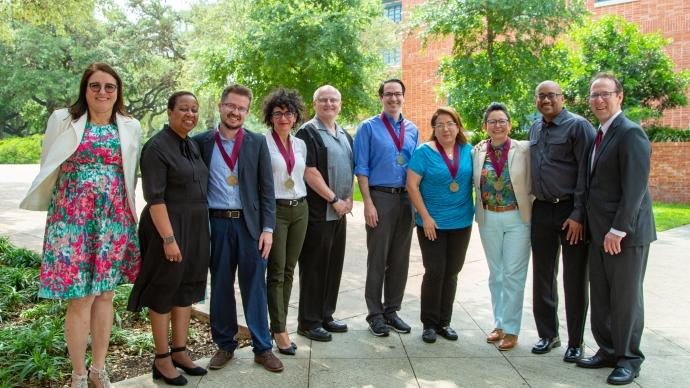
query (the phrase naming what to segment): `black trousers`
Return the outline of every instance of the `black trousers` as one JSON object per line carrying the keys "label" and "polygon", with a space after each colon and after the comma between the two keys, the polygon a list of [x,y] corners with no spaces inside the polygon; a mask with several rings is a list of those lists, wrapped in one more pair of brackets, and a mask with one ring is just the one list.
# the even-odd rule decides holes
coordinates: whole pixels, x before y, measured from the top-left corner
{"label": "black trousers", "polygon": [[531,240],[533,263],[533,312],[539,337],[553,338],[559,335],[558,303],[558,285],[557,281],[559,262],[559,254],[562,248],[563,264],[563,275],[566,317],[568,333],[568,346],[580,346],[583,342],[583,334],[589,301],[587,285],[588,281],[588,245],[582,241],[572,246],[566,239],[566,231],[562,230],[562,225],[573,210],[573,201],[566,201],[554,204],[549,202],[534,200],[531,223]]}
{"label": "black trousers", "polygon": [[300,296],[298,314],[298,325],[300,329],[307,330],[321,326],[323,322],[332,321],[336,306],[343,267],[346,239],[346,230],[347,226],[346,217],[344,216],[340,219],[335,221],[319,222],[310,221],[307,227],[306,236],[299,259]]}
{"label": "black trousers", "polygon": [[417,234],[422,255],[422,259],[425,270],[421,287],[421,320],[425,329],[448,326],[451,321],[453,306],[456,293],[458,275],[464,264],[472,227],[449,230],[437,230],[437,238],[434,242],[427,238],[422,227],[417,227]]}
{"label": "black trousers", "polygon": [[619,255],[610,255],[604,252],[602,247],[593,245],[589,248],[591,291],[592,298],[591,321],[592,331],[599,348],[597,354],[604,359],[615,363],[620,367],[624,367],[634,371],[639,371],[644,358],[640,345],[644,324],[643,282],[646,268],[649,250],[649,244],[641,246],[623,247]]}

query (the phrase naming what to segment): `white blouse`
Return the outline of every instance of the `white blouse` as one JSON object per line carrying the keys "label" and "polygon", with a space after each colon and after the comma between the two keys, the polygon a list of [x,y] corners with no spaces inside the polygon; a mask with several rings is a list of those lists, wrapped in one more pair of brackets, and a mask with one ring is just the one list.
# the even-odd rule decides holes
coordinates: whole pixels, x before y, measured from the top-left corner
{"label": "white blouse", "polygon": [[305,197],[307,193],[304,178],[304,174],[306,163],[307,148],[303,140],[290,135],[289,138],[295,158],[295,162],[292,173],[290,177],[294,183],[293,187],[289,189],[286,185],[288,178],[287,165],[270,131],[265,135],[271,159],[274,184],[275,199],[297,199]]}

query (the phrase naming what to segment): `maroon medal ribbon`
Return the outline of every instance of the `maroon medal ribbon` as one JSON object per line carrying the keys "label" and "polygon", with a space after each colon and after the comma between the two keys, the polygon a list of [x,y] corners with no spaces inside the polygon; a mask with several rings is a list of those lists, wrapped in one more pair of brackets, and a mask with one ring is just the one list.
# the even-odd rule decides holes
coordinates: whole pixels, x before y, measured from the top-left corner
{"label": "maroon medal ribbon", "polygon": [[288,149],[286,149],[282,143],[282,141],[279,136],[275,131],[271,131],[272,136],[276,144],[278,149],[282,156],[285,161],[287,168],[288,175],[290,177],[295,164],[295,158],[293,149],[291,145],[290,136],[288,134]]}
{"label": "maroon medal ribbon", "polygon": [[454,144],[453,154],[453,158],[452,162],[451,162],[441,144],[440,144],[436,138],[435,142],[437,149],[441,155],[450,173],[452,180],[454,181],[456,177],[459,167],[459,158],[458,145]]}
{"label": "maroon medal ribbon", "polygon": [[490,140],[487,148],[487,152],[489,156],[492,166],[496,174],[497,179],[501,176],[507,160],[511,142],[511,138],[508,138],[501,148],[502,148],[502,151],[500,160],[497,159],[495,152]]}
{"label": "maroon medal ribbon", "polygon": [[402,152],[405,131],[404,120],[400,122],[400,133],[399,137],[396,135],[392,126],[384,112],[382,112],[380,117],[394,142],[399,153]]}
{"label": "maroon medal ribbon", "polygon": [[232,150],[230,155],[228,155],[222,144],[219,131],[214,132],[214,137],[215,141],[224,160],[232,172],[234,170],[239,154],[244,135],[244,131],[242,127],[240,127],[236,135],[235,139],[235,143]]}

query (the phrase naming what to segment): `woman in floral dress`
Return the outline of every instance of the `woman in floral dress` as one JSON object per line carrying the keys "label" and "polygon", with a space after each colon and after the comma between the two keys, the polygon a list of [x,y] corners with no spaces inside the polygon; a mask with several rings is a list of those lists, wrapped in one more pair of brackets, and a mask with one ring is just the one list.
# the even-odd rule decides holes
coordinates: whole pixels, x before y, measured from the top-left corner
{"label": "woman in floral dress", "polygon": [[[121,78],[108,64],[95,63],[87,67],[82,77],[77,101],[67,109],[56,110],[49,119],[42,149],[40,171],[20,206],[30,210],[48,210],[41,267],[39,297],[67,300],[67,312],[65,318],[65,338],[73,368],[72,387],[87,387],[88,379],[97,387],[109,387],[110,383],[105,368],[105,361],[113,319],[113,290],[120,284],[133,282],[138,274],[141,262],[136,231],[136,211],[134,200],[140,133],[140,123],[127,115],[124,109]],[[91,335],[92,363],[87,374],[85,355],[89,333]]]}

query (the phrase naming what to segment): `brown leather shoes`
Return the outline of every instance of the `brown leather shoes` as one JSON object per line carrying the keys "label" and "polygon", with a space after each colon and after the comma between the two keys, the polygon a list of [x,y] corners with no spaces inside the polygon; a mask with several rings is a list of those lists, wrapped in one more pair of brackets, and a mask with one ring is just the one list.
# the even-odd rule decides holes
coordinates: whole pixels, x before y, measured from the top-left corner
{"label": "brown leather shoes", "polygon": [[272,351],[268,351],[263,353],[255,356],[254,361],[259,364],[263,365],[266,370],[273,372],[281,372],[284,368],[282,362],[274,355]]}
{"label": "brown leather shoes", "polygon": [[217,370],[223,368],[233,357],[234,353],[225,351],[221,349],[218,349],[213,356],[209,362],[208,369]]}
{"label": "brown leather shoes", "polygon": [[500,340],[497,347],[500,351],[506,351],[511,349],[515,347],[519,338],[515,335],[511,334],[506,334],[503,339]]}
{"label": "brown leather shoes", "polygon": [[504,333],[502,329],[494,329],[487,337],[486,339],[487,343],[494,343],[499,341],[505,337]]}

